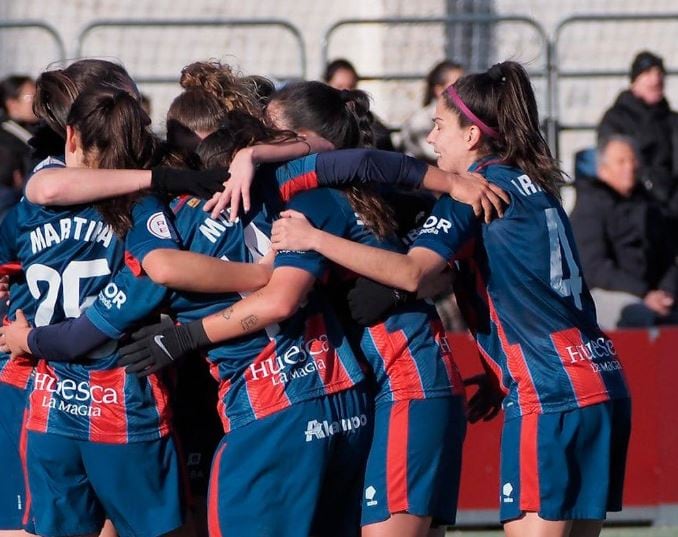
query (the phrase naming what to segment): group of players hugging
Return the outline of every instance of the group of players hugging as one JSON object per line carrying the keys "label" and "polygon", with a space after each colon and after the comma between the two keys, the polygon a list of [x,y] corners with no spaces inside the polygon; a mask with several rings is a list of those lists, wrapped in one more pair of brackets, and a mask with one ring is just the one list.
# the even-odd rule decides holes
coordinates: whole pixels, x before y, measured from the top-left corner
{"label": "group of players hugging", "polygon": [[[437,168],[398,153],[373,150],[369,98],[359,90],[337,90],[318,82],[296,82],[277,90],[263,77],[241,75],[217,62],[197,62],[182,70],[182,92],[167,111],[167,141],[153,135],[135,83],[120,65],[86,58],[38,77],[34,108],[44,125],[33,143],[43,159],[27,182],[23,199],[3,221],[0,231],[0,262],[10,309],[0,336],[0,436],[4,468],[0,491],[0,530],[51,537],[115,535],[122,537],[197,536],[441,536],[455,522],[466,422],[490,418],[503,408],[499,496],[501,521],[508,537],[597,537],[607,512],[620,510],[630,423],[630,401],[620,360],[611,341],[600,331],[559,192],[562,175],[541,134],[534,94],[523,66],[511,61],[459,79],[439,97],[428,140],[438,156]],[[485,373],[465,381],[475,391],[469,400],[431,297],[453,281],[458,304],[475,339]]]}

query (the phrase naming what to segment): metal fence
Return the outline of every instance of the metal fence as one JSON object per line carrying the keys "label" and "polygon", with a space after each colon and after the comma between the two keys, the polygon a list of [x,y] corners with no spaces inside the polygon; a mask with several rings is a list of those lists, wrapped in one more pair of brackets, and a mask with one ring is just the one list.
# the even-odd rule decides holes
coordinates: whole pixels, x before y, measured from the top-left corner
{"label": "metal fence", "polygon": [[[545,80],[546,91],[543,116],[547,139],[557,153],[558,149],[558,140],[562,132],[576,130],[590,130],[595,128],[594,123],[568,122],[562,115],[559,104],[559,91],[563,81],[572,79],[618,77],[626,75],[628,70],[596,69],[561,69],[562,35],[566,29],[579,24],[639,23],[657,21],[678,23],[678,13],[637,13],[631,14],[580,15],[568,17],[559,22],[551,37],[534,18],[520,15],[469,14],[446,17],[424,17],[349,19],[341,20],[328,27],[324,33],[321,55],[323,63],[328,63],[330,45],[338,30],[346,28],[372,26],[442,25],[448,28],[455,25],[468,24],[487,25],[493,27],[502,24],[521,24],[534,30],[541,40],[538,47],[543,59],[543,68],[529,70],[531,76]],[[302,33],[296,26],[283,19],[203,19],[181,20],[133,20],[117,19],[96,21],[83,28],[77,39],[76,56],[81,56],[85,50],[88,40],[95,31],[108,28],[137,29],[142,32],[155,29],[218,28],[237,28],[264,27],[277,28],[289,34],[295,43],[298,71],[293,73],[278,73],[282,78],[304,78],[308,77],[307,64],[307,50]],[[55,28],[41,21],[27,20],[0,23],[0,35],[3,30],[23,31],[27,30],[44,32],[55,44],[58,57],[53,59],[64,61],[66,57],[64,42]],[[360,78],[370,81],[410,81],[423,79],[427,73],[418,70],[380,73],[364,73]],[[158,76],[142,72],[134,74],[139,83],[176,83],[177,76]],[[670,76],[678,75],[678,69],[669,69],[666,73]]]}

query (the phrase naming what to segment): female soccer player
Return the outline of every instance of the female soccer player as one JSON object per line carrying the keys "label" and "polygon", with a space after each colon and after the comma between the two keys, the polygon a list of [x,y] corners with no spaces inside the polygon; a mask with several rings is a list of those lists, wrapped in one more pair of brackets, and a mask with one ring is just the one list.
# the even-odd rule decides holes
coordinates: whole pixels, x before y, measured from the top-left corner
{"label": "female soccer player", "polygon": [[[434,309],[421,302],[400,309],[384,323],[365,331],[351,330],[352,339],[359,343],[370,364],[376,385],[378,405],[375,434],[363,491],[363,520],[365,535],[396,533],[400,535],[425,535],[432,523],[445,524],[454,522],[461,449],[465,426],[461,383]],[[358,146],[371,135],[368,123],[362,122],[368,109],[366,96],[361,92],[340,92],[319,83],[300,83],[273,95],[269,108],[272,117],[283,127],[322,136],[338,147]],[[360,240],[392,249],[402,249],[402,245],[395,237],[393,219],[378,196],[363,189],[354,189],[344,193],[324,189],[299,195],[296,201],[325,225]],[[321,258],[289,252],[278,256],[272,281],[255,295],[235,304],[222,316],[210,316],[203,322],[210,339],[201,334],[203,325],[194,322],[185,329],[163,331],[159,336],[173,342],[170,354],[179,350],[176,343],[183,332],[198,345],[233,337],[240,322],[257,324],[274,302],[280,308],[296,306],[289,296],[275,294],[275,272],[293,269],[305,280],[323,277],[329,269]],[[131,360],[138,361],[134,370],[153,364],[157,349],[147,352],[145,341],[129,348]],[[322,428],[308,432],[314,438],[324,438]],[[335,274],[331,286],[341,285]],[[277,174],[286,172],[283,166]]]}
{"label": "female soccer player", "polygon": [[568,220],[556,196],[562,177],[539,131],[537,107],[527,74],[519,64],[505,61],[484,73],[465,76],[447,89],[437,105],[433,129],[429,137],[443,169],[477,171],[512,196],[504,217],[486,225],[476,220],[469,208],[445,196],[439,199],[407,256],[352,243],[316,229],[296,217],[276,222],[272,238],[276,250],[314,250],[349,269],[383,283],[413,291],[448,263],[457,262],[466,292],[462,302],[481,353],[505,392],[501,466],[501,516],[507,536],[598,536],[607,511],[621,510],[624,468],[630,427],[630,402],[620,362],[613,345],[596,324],[594,305],[583,279]]}
{"label": "female soccer player", "polygon": [[[165,386],[156,376],[140,382],[126,380],[124,371],[117,367],[115,347],[107,346],[89,356],[93,361],[68,364],[39,362],[33,380],[28,419],[28,473],[37,533],[47,535],[96,535],[108,515],[121,536],[138,534],[159,535],[182,527],[183,513],[178,458],[171,438]],[[121,267],[126,256],[130,265],[142,267],[155,248],[178,248],[160,203],[151,197],[116,198],[93,206],[53,210],[22,201],[17,210],[17,252],[24,269],[29,291],[37,305],[30,320],[39,326],[80,315],[81,309],[93,301],[99,291],[108,297],[110,307],[115,308],[126,302],[128,298],[107,284],[112,271]],[[91,90],[80,95],[72,105],[66,131],[66,165],[71,166],[144,166],[151,162],[157,145],[147,126],[150,122],[137,101],[125,91],[110,88]],[[141,308],[164,294],[164,289],[141,277],[134,287]],[[141,511],[122,490],[129,485],[143,491],[145,506]],[[137,469],[142,466],[148,470],[140,474]],[[120,138],[121,129],[128,135]]]}

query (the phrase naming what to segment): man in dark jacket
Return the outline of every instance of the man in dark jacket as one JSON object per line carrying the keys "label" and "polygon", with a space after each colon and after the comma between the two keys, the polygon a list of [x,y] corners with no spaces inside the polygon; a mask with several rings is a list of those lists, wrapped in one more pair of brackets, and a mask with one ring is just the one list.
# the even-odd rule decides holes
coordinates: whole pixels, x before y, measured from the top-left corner
{"label": "man in dark jacket", "polygon": [[604,140],[615,134],[621,134],[634,138],[638,149],[640,163],[638,176],[648,191],[674,214],[678,216],[678,115],[671,110],[664,94],[664,66],[661,58],[649,52],[645,51],[638,54],[634,60],[630,71],[631,87],[619,95],[615,103],[605,114],[598,128],[598,141]]}
{"label": "man in dark jacket", "polygon": [[677,322],[678,318],[674,299],[678,290],[678,268],[676,264],[673,225],[660,206],[636,180],[637,160],[633,139],[614,135],[599,146],[597,169],[598,179],[577,181],[577,203],[570,217],[586,280],[596,304],[599,324],[606,329],[628,326],[651,326],[657,324]]}

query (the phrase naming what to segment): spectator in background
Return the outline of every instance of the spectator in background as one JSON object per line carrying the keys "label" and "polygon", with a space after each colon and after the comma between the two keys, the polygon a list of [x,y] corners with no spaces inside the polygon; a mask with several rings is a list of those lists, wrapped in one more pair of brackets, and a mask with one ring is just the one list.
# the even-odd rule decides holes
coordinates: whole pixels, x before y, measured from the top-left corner
{"label": "spectator in background", "polygon": [[20,197],[24,173],[23,163],[20,155],[11,151],[8,147],[0,146],[0,222],[3,220],[7,213],[18,201]]}
{"label": "spectator in background", "polygon": [[[354,66],[348,60],[340,58],[330,62],[326,67],[323,79],[325,83],[334,88],[340,90],[352,90],[356,89],[360,78]],[[372,122],[372,128],[374,135],[374,141],[376,149],[391,150],[395,150],[390,134],[390,129],[370,111],[369,115]]]}
{"label": "spectator in background", "polygon": [[650,52],[645,51],[638,54],[633,61],[630,74],[631,82],[630,88],[619,95],[615,103],[605,114],[598,128],[598,141],[603,140],[614,134],[621,134],[635,138],[639,153],[639,179],[656,199],[670,210],[674,216],[678,216],[678,134],[678,116],[670,108],[664,94],[664,81],[665,71],[662,58]]}
{"label": "spectator in background", "polygon": [[595,302],[599,325],[606,330],[621,327],[636,327],[676,323],[678,319],[675,302],[678,285],[678,270],[675,259],[676,244],[672,221],[666,217],[662,208],[637,180],[638,163],[635,142],[629,137],[614,135],[599,144],[597,164],[597,179],[577,181],[577,203],[571,215],[572,226],[579,251],[585,278]]}
{"label": "spectator in background", "polygon": [[444,60],[436,65],[428,74],[426,78],[426,87],[423,102],[423,107],[407,119],[403,126],[401,131],[403,151],[416,158],[425,160],[433,165],[437,162],[437,157],[430,144],[427,143],[426,139],[433,126],[432,120],[435,114],[436,101],[445,89],[465,73],[461,64],[448,60]]}
{"label": "spectator in background", "polygon": [[[33,136],[38,119],[33,112],[33,100],[36,90],[35,82],[29,77],[25,76],[14,75],[3,79],[0,83],[0,102],[2,106],[2,116],[0,120],[0,146],[9,150],[9,154],[18,156],[22,162],[21,170],[32,169],[31,162],[31,149],[28,142]],[[3,169],[6,165],[12,166],[9,162],[2,162]]]}

